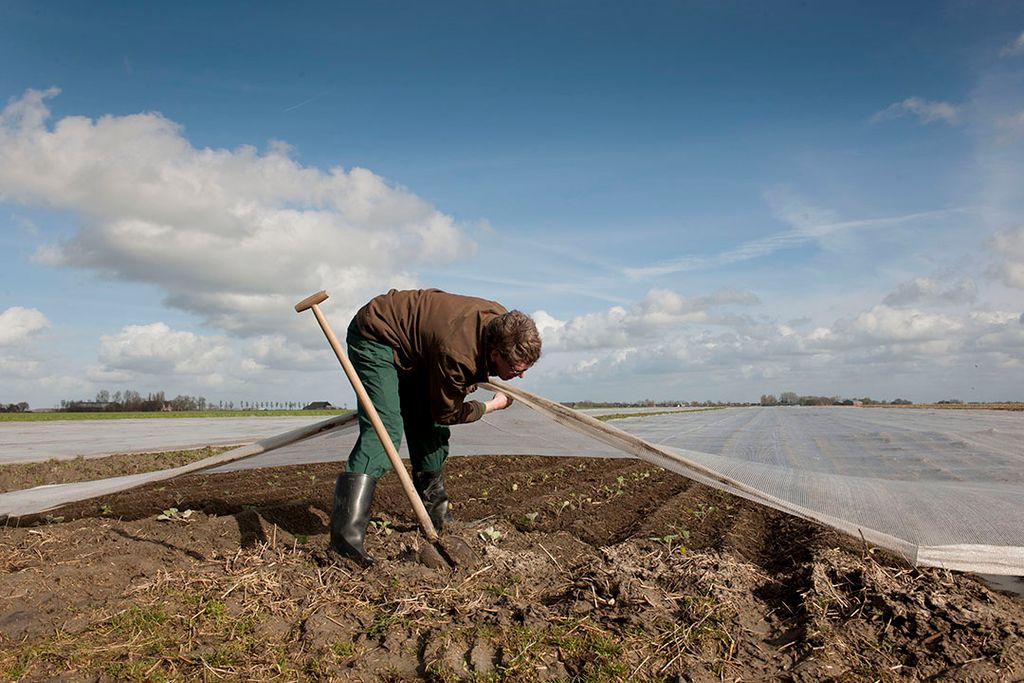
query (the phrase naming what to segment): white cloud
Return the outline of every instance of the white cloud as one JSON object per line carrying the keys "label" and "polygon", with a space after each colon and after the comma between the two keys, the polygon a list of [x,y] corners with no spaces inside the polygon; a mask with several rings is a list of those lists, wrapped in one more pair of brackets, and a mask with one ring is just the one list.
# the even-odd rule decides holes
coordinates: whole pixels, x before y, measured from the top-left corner
{"label": "white cloud", "polygon": [[579,360],[572,364],[571,369],[572,373],[583,373],[588,372],[597,367],[599,362],[597,358],[590,357],[588,358]]}
{"label": "white cloud", "polygon": [[946,102],[926,100],[918,97],[910,97],[898,102],[894,103],[873,115],[871,119],[871,123],[878,123],[882,121],[910,116],[916,117],[920,122],[926,124],[941,121],[951,125],[959,123],[962,107]]}
{"label": "white cloud", "polygon": [[1004,47],[1001,51],[1001,55],[1006,56],[1010,56],[1024,54],[1024,32],[1021,32],[1014,41]]}
{"label": "white cloud", "polygon": [[917,278],[901,284],[882,301],[885,305],[897,307],[919,304],[951,305],[975,302],[977,295],[977,287],[972,278],[965,277],[953,282],[942,282],[929,278]]}
{"label": "white cloud", "polygon": [[260,371],[268,369],[280,370],[323,371],[330,366],[331,361],[338,362],[325,350],[330,347],[327,341],[323,340],[323,350],[313,351],[300,347],[288,341],[283,335],[265,335],[254,340],[249,346],[250,357],[243,361],[248,371]]}
{"label": "white cloud", "polygon": [[963,327],[963,323],[945,315],[925,313],[917,310],[898,309],[883,305],[878,305],[849,320],[842,319],[836,322],[827,333],[819,337],[820,341],[830,342],[830,346],[836,347],[909,342],[920,342],[947,339],[956,335]]}
{"label": "white cloud", "polygon": [[[0,376],[6,380],[13,379],[31,379],[39,377],[42,369],[42,364],[40,361],[26,358],[8,358],[0,355]],[[0,403],[5,402],[1,398]]]}
{"label": "white cloud", "polygon": [[50,127],[46,101],[59,91],[29,91],[0,112],[0,200],[72,211],[80,221],[77,233],[64,243],[41,246],[35,258],[40,263],[90,269],[116,278],[155,284],[165,290],[169,304],[200,315],[221,328],[242,335],[264,334],[298,324],[285,314],[295,302],[318,289],[329,289],[341,306],[354,307],[374,292],[415,281],[409,273],[418,266],[444,264],[474,252],[475,245],[454,220],[407,190],[361,168],[320,170],[303,166],[289,157],[288,145],[273,142],[264,153],[248,146],[233,150],[192,147],[181,126],[156,113],[116,116],[63,118]]}
{"label": "white cloud", "polygon": [[0,347],[19,343],[48,328],[51,324],[39,310],[15,306],[7,309],[0,314]]}
{"label": "white cloud", "polygon": [[[1024,111],[1018,111],[1012,114],[997,114],[992,117],[996,133],[992,140],[995,148],[1006,148],[1016,143],[1024,134]],[[1005,158],[995,162],[1011,166],[1010,160]]]}
{"label": "white cloud", "polygon": [[543,310],[532,314],[542,336],[545,351],[556,351],[618,348],[629,347],[637,341],[656,339],[668,329],[691,324],[713,324],[716,318],[709,312],[714,308],[730,305],[755,305],[759,300],[753,293],[730,289],[723,289],[708,295],[689,299],[669,290],[655,288],[650,290],[644,299],[629,309],[616,305],[603,312],[582,315],[567,321],[558,320]]}
{"label": "white cloud", "polygon": [[12,307],[0,312],[0,403],[15,403],[25,401],[35,408],[53,404],[54,392],[76,391],[86,384],[80,378],[75,376],[68,366],[64,345],[54,346],[52,335],[45,334],[53,325],[42,312],[34,308]]}
{"label": "white cloud", "polygon": [[1018,312],[973,307],[940,313],[912,308],[910,303],[962,303],[976,300],[975,283],[967,278],[947,284],[921,277],[894,291],[905,299],[901,307],[881,304],[813,326],[796,326],[766,318],[739,314],[719,315],[694,302],[712,300],[714,296],[685,299],[672,292],[653,290],[640,302],[561,321],[541,312],[534,316],[544,336],[545,359],[533,378],[540,391],[568,400],[612,398],[729,398],[745,391],[752,400],[762,393],[792,390],[802,393],[887,396],[937,400],[945,393],[979,399],[1011,396],[1024,361],[1024,316]]}
{"label": "white cloud", "polygon": [[1024,313],[1018,315],[1008,312],[983,312],[971,315],[971,321],[979,331],[972,342],[977,348],[1002,352],[1018,356],[1024,347]]}
{"label": "white cloud", "polygon": [[996,126],[1001,129],[1008,132],[1012,136],[1024,133],[1024,111],[1020,111],[1015,114],[1007,116],[1003,116],[996,119]]}
{"label": "white cloud", "polygon": [[124,327],[115,335],[101,337],[98,352],[99,359],[103,365],[96,377],[105,377],[109,380],[126,379],[131,373],[146,375],[205,375],[222,369],[233,358],[233,353],[224,339],[215,337],[201,337],[190,332],[172,330],[164,323],[159,322],[147,325],[132,325]]}
{"label": "white cloud", "polygon": [[1024,289],[1024,225],[1005,230],[998,233],[993,237],[991,245],[999,260],[995,270],[997,274],[1007,286],[1019,289]]}

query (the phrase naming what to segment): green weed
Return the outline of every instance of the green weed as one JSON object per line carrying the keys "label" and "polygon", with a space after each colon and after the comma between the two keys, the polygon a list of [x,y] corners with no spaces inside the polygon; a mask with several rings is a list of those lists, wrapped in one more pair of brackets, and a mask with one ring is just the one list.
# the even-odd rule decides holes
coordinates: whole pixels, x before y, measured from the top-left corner
{"label": "green weed", "polygon": [[107,622],[112,631],[129,637],[137,635],[147,636],[159,631],[161,626],[168,621],[168,615],[159,607],[146,607],[134,606],[112,617]]}

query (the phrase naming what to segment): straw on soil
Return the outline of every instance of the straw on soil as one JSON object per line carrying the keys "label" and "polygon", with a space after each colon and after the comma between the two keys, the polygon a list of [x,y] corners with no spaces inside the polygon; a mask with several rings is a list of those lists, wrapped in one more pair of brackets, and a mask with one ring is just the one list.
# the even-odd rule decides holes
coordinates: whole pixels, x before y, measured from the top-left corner
{"label": "straw on soil", "polygon": [[[0,537],[0,565],[8,595],[0,597],[0,677],[12,680],[50,680],[70,673],[128,680],[362,680],[507,681],[540,680],[1016,680],[1024,675],[1024,610],[1018,600],[991,591],[972,577],[909,567],[899,559],[822,528],[717,492],[640,462],[515,457],[452,460],[448,483],[460,522],[455,530],[478,554],[473,564],[446,570],[427,569],[415,559],[423,542],[393,477],[381,481],[368,547],[379,563],[368,571],[334,559],[326,550],[328,513],[336,466],[320,465],[187,477],[58,510],[65,522],[47,524],[45,517],[11,521]],[[156,519],[173,505],[180,514]]]}

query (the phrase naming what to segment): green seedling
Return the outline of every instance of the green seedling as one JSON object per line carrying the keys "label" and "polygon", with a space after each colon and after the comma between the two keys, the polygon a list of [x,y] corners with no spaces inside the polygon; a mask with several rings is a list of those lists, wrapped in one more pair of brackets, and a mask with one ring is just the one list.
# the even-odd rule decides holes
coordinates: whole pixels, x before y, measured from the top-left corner
{"label": "green seedling", "polygon": [[703,503],[699,503],[696,510],[690,510],[690,512],[697,520],[702,520],[716,510],[715,506]]}
{"label": "green seedling", "polygon": [[569,504],[575,503],[575,508],[581,510],[583,509],[584,505],[590,505],[594,504],[592,497],[581,495],[583,494],[572,493],[570,495],[573,502]]}
{"label": "green seedling", "polygon": [[369,525],[376,533],[388,536],[392,534],[394,530],[392,527],[390,522],[386,520],[373,520]]}
{"label": "green seedling", "polygon": [[479,537],[487,543],[495,543],[502,537],[502,533],[494,528],[493,525],[479,532]]}
{"label": "green seedling", "polygon": [[194,511],[190,509],[188,509],[181,511],[176,507],[171,507],[164,510],[163,513],[157,516],[157,520],[164,521],[176,521],[187,522],[192,515]]}
{"label": "green seedling", "polygon": [[677,551],[684,555],[687,551],[685,546],[680,540],[681,538],[685,540],[689,540],[689,532],[686,530],[682,530],[682,534],[667,534],[663,536],[649,537],[649,540],[660,542],[665,544],[669,553]]}
{"label": "green seedling", "polygon": [[535,525],[539,514],[538,512],[533,512],[527,513],[524,516],[528,524],[531,526]]}
{"label": "green seedling", "polygon": [[108,504],[104,504],[100,506],[100,514],[104,516],[111,515],[113,511],[112,507]]}

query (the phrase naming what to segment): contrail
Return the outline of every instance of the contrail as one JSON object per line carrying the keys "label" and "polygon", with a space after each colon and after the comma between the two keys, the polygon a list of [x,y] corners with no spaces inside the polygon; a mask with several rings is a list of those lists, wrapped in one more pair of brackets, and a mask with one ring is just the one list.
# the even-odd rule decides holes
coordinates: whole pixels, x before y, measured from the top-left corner
{"label": "contrail", "polygon": [[283,110],[285,112],[289,112],[299,108],[308,104],[320,98],[330,91],[324,91],[304,101],[292,106],[288,107]]}

